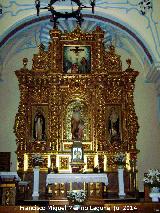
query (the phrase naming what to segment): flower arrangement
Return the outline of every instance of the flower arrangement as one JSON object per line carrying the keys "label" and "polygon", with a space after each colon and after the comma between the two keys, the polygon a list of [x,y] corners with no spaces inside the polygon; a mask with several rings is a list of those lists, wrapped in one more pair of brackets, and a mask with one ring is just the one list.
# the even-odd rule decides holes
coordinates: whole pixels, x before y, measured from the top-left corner
{"label": "flower arrangement", "polygon": [[146,172],[144,179],[143,179],[145,184],[146,184],[152,187],[160,187],[160,171],[157,169],[150,169],[149,169],[147,174]]}
{"label": "flower arrangement", "polygon": [[126,164],[125,163],[126,158],[124,153],[120,152],[121,153],[117,153],[115,157],[115,162],[116,162],[118,166],[122,166]]}
{"label": "flower arrangement", "polygon": [[44,159],[42,157],[40,153],[36,153],[32,155],[32,160],[33,166],[40,166],[42,163]]}
{"label": "flower arrangement", "polygon": [[73,203],[76,204],[74,203],[80,204],[78,203],[83,203],[86,198],[86,195],[84,190],[77,190],[79,191],[75,190],[71,190],[73,191],[70,191],[66,194],[68,194],[67,198]]}

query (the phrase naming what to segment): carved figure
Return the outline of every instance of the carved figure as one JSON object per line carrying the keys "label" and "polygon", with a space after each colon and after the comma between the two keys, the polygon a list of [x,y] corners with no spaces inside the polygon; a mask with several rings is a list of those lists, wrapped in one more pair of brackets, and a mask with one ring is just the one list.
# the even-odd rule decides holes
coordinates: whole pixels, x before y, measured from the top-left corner
{"label": "carved figure", "polygon": [[108,125],[108,129],[110,136],[111,142],[118,141],[119,141],[120,137],[119,128],[120,123],[119,125],[119,115],[114,106],[112,109],[111,107],[111,112],[109,118]]}
{"label": "carved figure", "polygon": [[71,127],[72,139],[75,140],[81,140],[83,139],[83,135],[84,123],[81,117],[81,111],[79,107],[76,107],[73,111],[73,112],[71,120]]}
{"label": "carved figure", "polygon": [[80,122],[78,126],[78,140],[82,140],[84,135],[84,130],[83,132],[84,128],[84,123],[81,119]]}
{"label": "carved figure", "polygon": [[34,139],[39,140],[44,140],[45,138],[45,119],[43,115],[39,112],[38,112],[35,117],[34,120],[34,130],[33,135]]}

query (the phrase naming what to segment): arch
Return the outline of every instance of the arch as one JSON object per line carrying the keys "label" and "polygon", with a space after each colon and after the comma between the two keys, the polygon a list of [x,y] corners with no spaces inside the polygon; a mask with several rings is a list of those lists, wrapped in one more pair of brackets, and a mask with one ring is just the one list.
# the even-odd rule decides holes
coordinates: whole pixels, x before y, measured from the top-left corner
{"label": "arch", "polygon": [[[153,63],[154,55],[150,53],[152,53],[151,49],[147,47],[147,43],[138,36],[136,34],[132,29],[129,29],[129,27],[124,25],[117,21],[112,18],[103,17],[98,15],[84,14],[83,16],[87,18],[101,21],[108,23],[114,26],[115,26],[123,31],[125,31],[128,35],[134,39],[143,50],[146,56],[151,64]],[[19,31],[29,26],[39,22],[45,21],[50,19],[52,17],[49,15],[45,15],[43,16],[38,18],[34,18],[35,16],[30,17],[29,19],[27,18],[23,19],[20,24],[17,22],[12,30],[10,27],[8,34],[7,32],[5,36],[0,42],[0,48],[13,36]]]}

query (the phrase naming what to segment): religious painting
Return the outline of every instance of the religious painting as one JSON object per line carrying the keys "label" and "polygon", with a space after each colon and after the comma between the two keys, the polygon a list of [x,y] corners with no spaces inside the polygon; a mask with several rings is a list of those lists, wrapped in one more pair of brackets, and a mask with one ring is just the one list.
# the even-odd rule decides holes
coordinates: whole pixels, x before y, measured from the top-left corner
{"label": "religious painting", "polygon": [[82,148],[78,147],[73,147],[73,154],[72,159],[73,161],[77,161],[82,160],[83,156],[82,152]]}
{"label": "religious painting", "polygon": [[93,170],[94,166],[94,156],[87,156],[87,169],[89,169]]}
{"label": "religious painting", "polygon": [[111,105],[113,106],[108,106],[107,108],[107,112],[106,125],[107,135],[108,139],[111,144],[116,143],[120,143],[121,141],[122,134],[121,131],[121,107],[118,105]]}
{"label": "religious painting", "polygon": [[59,157],[60,167],[58,168],[66,170],[69,169],[69,157]]}
{"label": "religious painting", "polygon": [[47,137],[47,120],[48,110],[47,112],[48,107],[43,105],[38,105],[40,106],[32,106],[32,140],[35,141],[46,141]]}
{"label": "religious painting", "polygon": [[86,74],[91,72],[91,46],[87,46],[79,45],[72,46],[64,45],[63,52],[63,69],[65,73],[70,74]]}

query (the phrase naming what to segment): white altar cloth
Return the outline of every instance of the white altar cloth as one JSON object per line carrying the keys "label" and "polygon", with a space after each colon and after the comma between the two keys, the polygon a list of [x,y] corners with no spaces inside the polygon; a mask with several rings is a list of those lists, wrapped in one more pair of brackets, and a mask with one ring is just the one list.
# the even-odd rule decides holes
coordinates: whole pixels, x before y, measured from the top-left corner
{"label": "white altar cloth", "polygon": [[77,183],[81,182],[90,183],[97,182],[104,183],[106,186],[108,183],[108,179],[107,174],[98,173],[94,174],[96,173],[90,174],[73,174],[69,173],[71,174],[48,174],[46,180],[46,185],[56,183],[72,183],[76,182]]}
{"label": "white altar cloth", "polygon": [[0,177],[3,179],[4,178],[8,179],[6,178],[13,178],[14,179],[15,177],[15,180],[20,181],[21,180],[17,173],[18,172],[0,172]]}

